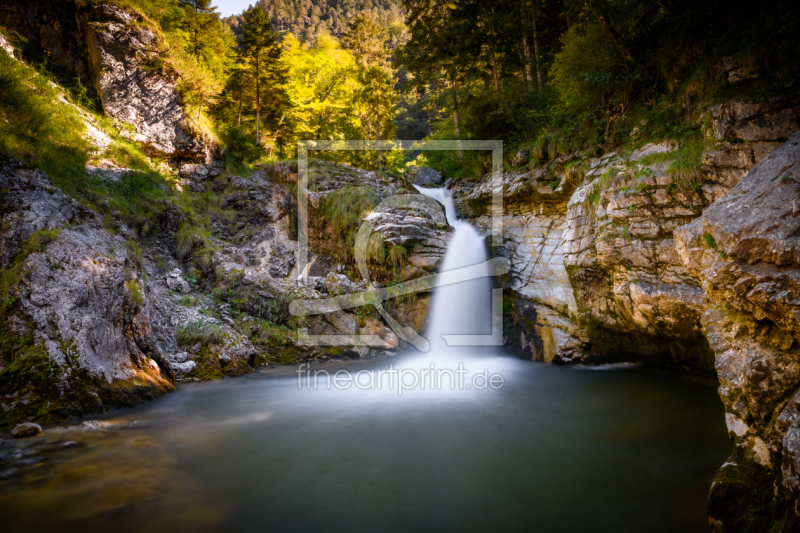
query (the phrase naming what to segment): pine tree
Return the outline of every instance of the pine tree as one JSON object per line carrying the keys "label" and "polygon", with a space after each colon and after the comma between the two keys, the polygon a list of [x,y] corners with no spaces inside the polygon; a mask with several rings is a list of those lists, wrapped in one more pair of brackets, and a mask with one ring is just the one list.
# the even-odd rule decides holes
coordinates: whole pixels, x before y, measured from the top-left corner
{"label": "pine tree", "polygon": [[389,72],[379,66],[372,66],[364,71],[361,77],[362,88],[357,95],[357,101],[363,106],[362,123],[362,138],[378,140],[378,168],[382,170],[382,153],[380,141],[393,138],[395,131],[394,118],[398,97],[394,89],[394,81]]}
{"label": "pine tree", "polygon": [[384,42],[385,40],[380,29],[371,16],[366,13],[361,13],[356,18],[345,33],[342,36],[342,44],[345,48],[350,49],[358,65],[364,67],[380,63],[386,53]]}
{"label": "pine tree", "polygon": [[243,14],[244,22],[241,27],[242,31],[240,48],[241,56],[246,63],[255,81],[256,127],[256,143],[260,145],[261,99],[262,84],[266,81],[274,83],[281,78],[285,78],[285,71],[280,63],[281,50],[272,32],[269,17],[261,8],[256,6],[249,9]]}

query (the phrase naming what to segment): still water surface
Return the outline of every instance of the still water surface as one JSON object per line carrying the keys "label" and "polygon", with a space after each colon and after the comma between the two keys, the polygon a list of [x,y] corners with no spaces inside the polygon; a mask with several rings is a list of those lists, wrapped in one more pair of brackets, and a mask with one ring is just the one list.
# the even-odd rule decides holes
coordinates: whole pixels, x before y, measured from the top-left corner
{"label": "still water surface", "polygon": [[[596,369],[551,366],[501,356],[469,360],[470,370],[502,373],[506,384],[499,390],[419,392],[398,396],[396,391],[299,389],[293,368],[271,369],[234,379],[188,385],[149,404],[113,413],[104,429],[53,429],[27,443],[29,460],[0,481],[0,520],[4,531],[113,531],[117,532],[248,531],[371,531],[681,532],[706,531],[705,498],[714,473],[731,450],[714,381],[667,372],[627,367]],[[410,355],[366,362],[331,363],[317,368],[360,370],[402,366]],[[61,447],[68,440],[78,446]]]}

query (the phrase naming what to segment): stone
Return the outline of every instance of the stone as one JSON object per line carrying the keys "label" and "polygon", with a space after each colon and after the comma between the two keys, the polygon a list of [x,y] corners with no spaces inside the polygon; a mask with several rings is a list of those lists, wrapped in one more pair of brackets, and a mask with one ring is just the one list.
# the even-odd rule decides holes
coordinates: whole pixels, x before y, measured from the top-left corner
{"label": "stone", "polygon": [[529,162],[530,158],[529,153],[524,150],[519,150],[514,156],[511,161],[511,165],[514,167],[520,167],[524,166]]}
{"label": "stone", "polygon": [[437,185],[442,185],[442,177],[440,173],[428,167],[420,167],[411,165],[407,167],[403,174],[404,178],[414,184],[423,186],[432,184]]}
{"label": "stone", "polygon": [[42,429],[40,425],[33,423],[23,423],[15,426],[11,431],[12,436],[16,438],[26,438],[38,435],[38,434],[42,433]]}
{"label": "stone", "polygon": [[338,274],[334,272],[330,272],[324,279],[324,287],[327,292],[332,295],[336,295],[349,294],[365,290],[363,283],[356,283],[352,281],[344,274]]}
{"label": "stone", "polygon": [[2,34],[0,34],[0,49],[4,50],[10,57],[15,58],[14,48],[10,41]]}
{"label": "stone", "polygon": [[192,372],[196,368],[197,364],[193,361],[189,361],[181,363],[172,363],[171,367],[175,372],[177,374],[187,374]]}
{"label": "stone", "polygon": [[166,283],[169,289],[175,291],[179,291],[185,293],[191,292],[191,286],[188,281],[183,278],[181,270],[178,268],[171,270],[166,279]]}
{"label": "stone", "polygon": [[294,251],[284,244],[278,243],[272,246],[270,257],[268,261],[269,267],[269,272],[272,277],[279,278],[287,277],[293,271],[296,261]]}
{"label": "stone", "polygon": [[639,161],[648,156],[661,153],[665,153],[679,149],[678,146],[674,141],[665,141],[660,143],[650,143],[635,150],[628,158],[631,161]]}
{"label": "stone", "polygon": [[[732,478],[743,484],[762,483],[768,484],[767,501],[774,496],[776,502],[796,501],[800,475],[800,350],[797,343],[800,332],[800,264],[799,217],[793,206],[798,186],[794,179],[800,169],[800,135],[799,131],[758,164],[728,193],[714,201],[699,218],[675,230],[676,249],[687,270],[700,281],[706,295],[701,322],[703,332],[715,354],[715,366],[720,383],[719,393],[726,412],[726,423],[734,444],[734,452],[715,478],[709,499],[709,513],[714,520],[723,524],[741,519],[744,509],[751,509],[746,498],[737,500],[737,492],[729,492]],[[735,106],[731,112],[743,113],[749,109]],[[782,465],[775,465],[774,458],[782,458]]]}

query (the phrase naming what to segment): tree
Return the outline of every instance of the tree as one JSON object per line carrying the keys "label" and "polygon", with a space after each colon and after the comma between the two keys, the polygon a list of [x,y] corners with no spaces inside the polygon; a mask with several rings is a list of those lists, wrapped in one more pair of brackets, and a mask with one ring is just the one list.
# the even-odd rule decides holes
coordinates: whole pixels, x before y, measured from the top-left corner
{"label": "tree", "polygon": [[383,35],[373,19],[367,13],[362,13],[358,15],[349,28],[342,36],[342,43],[345,48],[351,50],[356,63],[360,66],[365,68],[372,65],[381,63],[386,51],[384,44],[385,40]]}
{"label": "tree", "polygon": [[206,43],[205,35],[216,26],[219,27],[219,16],[216,12],[216,7],[211,5],[211,0],[180,0],[180,4],[186,9],[186,28],[189,34],[189,52],[195,55],[201,55]]}
{"label": "tree", "polygon": [[393,121],[398,98],[394,88],[394,81],[389,73],[381,67],[374,66],[365,70],[360,78],[362,86],[355,100],[363,106],[362,119],[362,138],[378,140],[378,168],[382,170],[382,153],[380,141],[390,139],[394,136],[395,128]]}
{"label": "tree", "polygon": [[267,77],[271,83],[279,82],[279,78],[285,78],[285,70],[280,63],[281,50],[272,32],[269,16],[258,6],[249,8],[243,15],[242,33],[240,46],[241,56],[246,63],[255,82],[256,128],[256,143],[260,144],[261,100],[261,92],[262,84]]}

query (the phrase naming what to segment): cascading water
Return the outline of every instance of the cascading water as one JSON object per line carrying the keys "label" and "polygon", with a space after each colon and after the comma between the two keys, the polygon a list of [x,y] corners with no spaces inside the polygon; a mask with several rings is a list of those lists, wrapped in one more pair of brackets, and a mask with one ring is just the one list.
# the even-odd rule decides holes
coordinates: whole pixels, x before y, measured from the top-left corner
{"label": "cascading water", "polygon": [[[491,335],[491,281],[489,277],[489,267],[485,266],[482,272],[483,276],[472,280],[441,286],[434,291],[426,333],[426,337],[431,345],[431,353],[441,362],[443,358],[460,356],[471,350],[461,347],[448,346],[441,335]],[[420,193],[437,201],[445,207],[447,221],[455,229],[440,267],[440,272],[452,271],[464,267],[485,263],[488,256],[483,238],[473,226],[465,222],[458,220],[452,196],[447,189],[432,189],[416,187]]]}

